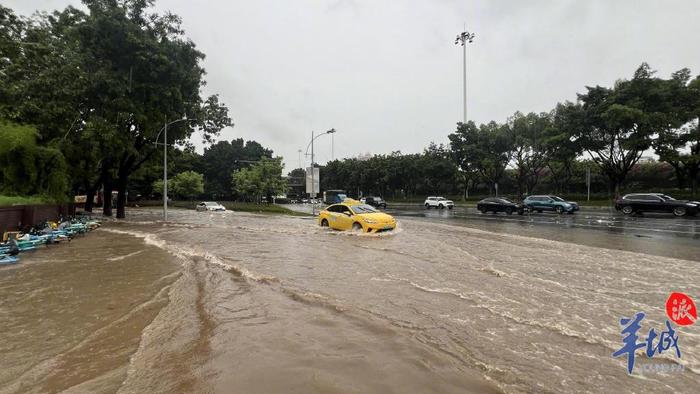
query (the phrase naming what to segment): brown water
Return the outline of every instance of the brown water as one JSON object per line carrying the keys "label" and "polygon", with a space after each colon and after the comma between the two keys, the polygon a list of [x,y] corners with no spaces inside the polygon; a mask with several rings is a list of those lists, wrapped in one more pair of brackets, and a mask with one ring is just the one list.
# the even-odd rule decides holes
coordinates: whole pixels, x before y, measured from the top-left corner
{"label": "brown water", "polygon": [[[670,291],[683,291],[699,300],[698,262],[488,232],[421,220],[401,219],[396,233],[369,236],[321,229],[305,218],[174,211],[170,225],[158,222],[158,211],[132,211],[128,222],[110,224],[70,244],[39,251],[17,266],[0,268],[0,392],[292,392],[577,392],[581,391],[696,392],[700,378],[700,325],[680,329],[683,372],[667,374],[647,373],[627,376],[623,360],[610,357],[621,346],[618,319],[642,310],[648,313],[642,329],[663,329],[665,301]],[[637,368],[644,363],[675,362],[675,358],[649,360],[639,353]]]}

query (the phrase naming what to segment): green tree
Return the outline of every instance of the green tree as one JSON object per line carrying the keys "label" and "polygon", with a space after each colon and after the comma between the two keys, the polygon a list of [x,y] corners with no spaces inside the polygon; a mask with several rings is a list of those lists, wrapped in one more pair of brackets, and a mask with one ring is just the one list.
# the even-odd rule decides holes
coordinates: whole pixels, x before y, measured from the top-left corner
{"label": "green tree", "polygon": [[68,182],[67,168],[64,157],[58,149],[41,146],[37,145],[37,131],[32,127],[13,123],[8,121],[0,120],[0,170],[0,188],[3,193],[14,195],[27,195],[42,194],[54,199],[62,200],[66,198]]}
{"label": "green tree", "polygon": [[489,183],[495,190],[498,184],[505,176],[506,168],[512,157],[512,137],[505,127],[493,121],[487,124],[483,124],[478,127],[472,122],[465,123],[459,123],[456,131],[448,136],[450,140],[453,156],[462,170],[467,169],[474,171],[485,181]]}
{"label": "green tree", "polygon": [[287,178],[288,185],[289,189],[293,195],[299,197],[303,195],[305,191],[305,180],[306,174],[304,169],[300,168],[297,168],[288,173]]}
{"label": "green tree", "polygon": [[[3,20],[20,32],[10,37],[27,44],[19,44],[20,50],[11,52],[13,58],[0,69],[5,80],[12,83],[0,91],[3,102],[0,108],[14,119],[37,124],[41,144],[68,140],[71,144],[82,147],[98,141],[98,159],[89,163],[93,172],[98,172],[105,194],[110,194],[113,187],[118,189],[117,216],[123,218],[129,177],[157,151],[154,142],[166,122],[187,116],[189,121],[172,125],[168,131],[168,143],[184,143],[196,128],[201,131],[204,139],[209,142],[223,127],[231,125],[226,108],[216,96],[200,97],[204,73],[201,63],[204,56],[184,34],[179,17],[169,13],[161,15],[149,12],[153,9],[154,0],[128,0],[120,1],[84,0],[88,13],[69,7],[64,11],[41,15],[24,24],[15,22],[4,9]],[[90,124],[101,124],[99,136],[86,131]],[[104,214],[111,215],[111,205],[105,204]]]}
{"label": "green tree", "polygon": [[506,130],[505,132],[511,134],[512,148],[512,157],[516,170],[517,191],[519,200],[525,195],[533,192],[538,182],[542,172],[547,162],[546,135],[547,131],[551,126],[551,124],[548,114],[540,114],[530,113],[526,115],[517,112],[509,120],[505,126]]}
{"label": "green tree", "polygon": [[247,168],[240,169],[235,171],[231,174],[232,180],[232,186],[234,191],[248,200],[259,201],[263,195],[267,196],[267,202],[271,201],[272,196],[286,192],[287,186],[286,181],[282,176],[283,167],[281,158],[272,158],[262,157],[259,161]]}
{"label": "green tree", "polygon": [[668,84],[669,106],[666,111],[667,116],[671,118],[666,127],[661,130],[653,144],[656,153],[660,159],[668,163],[673,167],[679,188],[684,188],[686,181],[690,182],[692,196],[696,196],[698,177],[700,170],[700,77],[696,77],[690,84],[690,73],[689,69],[683,69],[673,74]]}
{"label": "green tree", "polygon": [[255,141],[245,141],[241,138],[230,141],[220,141],[205,149],[202,158],[202,164],[204,171],[206,192],[216,198],[227,196],[232,196],[231,181],[231,173],[237,170],[248,167],[252,164],[248,161],[256,161],[263,157],[272,158],[273,152]]}
{"label": "green tree", "polygon": [[645,62],[636,71],[632,79],[620,81],[612,88],[596,87],[587,87],[587,93],[579,95],[579,100],[583,103],[582,107],[584,124],[578,136],[581,144],[609,179],[611,189],[616,196],[620,194],[620,190],[628,173],[639,160],[644,152],[651,147],[654,135],[664,131],[670,123],[678,122],[667,111],[670,102],[669,91],[664,80],[654,77],[654,72]]}
{"label": "green tree", "polygon": [[204,179],[203,175],[193,171],[186,171],[176,175],[172,182],[172,190],[175,195],[188,199],[192,199],[200,195],[204,192]]}
{"label": "green tree", "polygon": [[556,193],[561,193],[565,192],[570,182],[574,172],[574,165],[583,150],[579,140],[575,138],[583,124],[582,113],[580,105],[569,102],[556,104],[557,106],[550,115],[551,119],[551,127],[547,129],[545,134],[546,164]]}

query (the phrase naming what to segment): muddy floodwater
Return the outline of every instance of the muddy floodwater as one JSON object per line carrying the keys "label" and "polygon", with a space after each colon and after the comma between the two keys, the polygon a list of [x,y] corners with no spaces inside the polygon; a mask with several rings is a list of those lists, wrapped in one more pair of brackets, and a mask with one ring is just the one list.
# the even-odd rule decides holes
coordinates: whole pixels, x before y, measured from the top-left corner
{"label": "muddy floodwater", "polygon": [[[696,392],[700,386],[700,324],[678,328],[681,359],[668,352],[649,359],[639,350],[634,375],[627,375],[625,358],[613,358],[611,354],[622,346],[619,319],[642,311],[647,313],[639,335],[645,338],[650,328],[665,329],[665,302],[671,291],[683,292],[700,301],[700,265],[697,261],[496,232],[411,217],[401,217],[396,232],[377,235],[338,232],[318,227],[311,218],[224,213],[171,212],[171,223],[161,223],[159,210],[133,210],[124,222],[108,222],[100,229],[70,242],[23,255],[21,264],[0,268],[0,393],[170,393],[191,392],[244,393],[290,392],[294,393],[599,392]],[[644,364],[682,366],[682,370],[662,373],[644,370]]]}

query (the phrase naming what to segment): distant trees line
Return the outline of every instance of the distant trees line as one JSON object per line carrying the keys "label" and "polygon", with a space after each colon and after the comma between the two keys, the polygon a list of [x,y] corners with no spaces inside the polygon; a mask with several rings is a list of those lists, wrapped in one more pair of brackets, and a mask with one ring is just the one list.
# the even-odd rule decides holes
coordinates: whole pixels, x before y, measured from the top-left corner
{"label": "distant trees line", "polygon": [[[403,154],[399,152],[362,159],[355,158],[333,161],[321,168],[322,189],[343,189],[353,194],[381,194],[388,197],[409,197],[431,194],[462,194],[466,197],[470,193],[494,194],[498,192],[519,197],[534,193],[586,193],[586,171],[591,171],[591,189],[593,193],[614,196],[625,190],[656,190],[660,188],[689,189],[691,195],[696,196],[700,166],[700,76],[692,79],[689,69],[681,69],[666,79],[658,77],[644,62],[628,80],[619,80],[611,87],[586,87],[586,92],[578,95],[577,101],[560,103],[550,112],[524,114],[517,112],[504,123],[490,122],[486,124],[458,123],[456,130],[449,135],[449,146],[432,144],[420,154]],[[655,153],[662,162],[639,162],[646,151]]]}

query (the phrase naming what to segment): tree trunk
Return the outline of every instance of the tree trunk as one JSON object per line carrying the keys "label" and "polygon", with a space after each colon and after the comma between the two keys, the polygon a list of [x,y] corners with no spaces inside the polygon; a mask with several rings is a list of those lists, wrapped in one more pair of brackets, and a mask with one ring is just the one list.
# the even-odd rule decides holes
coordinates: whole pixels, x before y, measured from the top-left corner
{"label": "tree trunk", "polygon": [[685,176],[684,169],[681,164],[682,163],[678,162],[669,161],[668,163],[674,168],[675,176],[676,174],[677,187],[682,191],[685,187]]}
{"label": "tree trunk", "polygon": [[691,187],[691,195],[694,199],[696,197],[697,187],[698,175],[700,171],[700,165],[693,165],[687,169],[688,171],[688,175],[690,179]]}
{"label": "tree trunk", "polygon": [[110,170],[110,166],[108,161],[104,161],[102,166],[101,175],[102,180],[103,184],[103,215],[108,217],[112,217],[112,202],[113,180],[112,175]]}
{"label": "tree trunk", "polygon": [[86,191],[86,200],[84,208],[85,213],[86,212],[92,212],[94,202],[94,198],[96,193],[96,189],[89,185]]}
{"label": "tree trunk", "polygon": [[84,209],[85,212],[92,212],[94,204],[94,199],[97,192],[102,182],[102,178],[98,176],[98,179],[93,183],[87,182],[86,193],[86,201]]}
{"label": "tree trunk", "polygon": [[125,218],[125,210],[127,190],[127,176],[122,176],[121,173],[117,182],[117,192],[118,190],[117,199],[117,212],[116,216],[119,220]]}
{"label": "tree trunk", "polygon": [[134,164],[136,160],[136,156],[128,155],[120,160],[117,183],[117,189],[118,193],[117,198],[117,218],[121,219],[125,218],[125,209],[127,197],[127,188],[129,175],[134,169]]}

